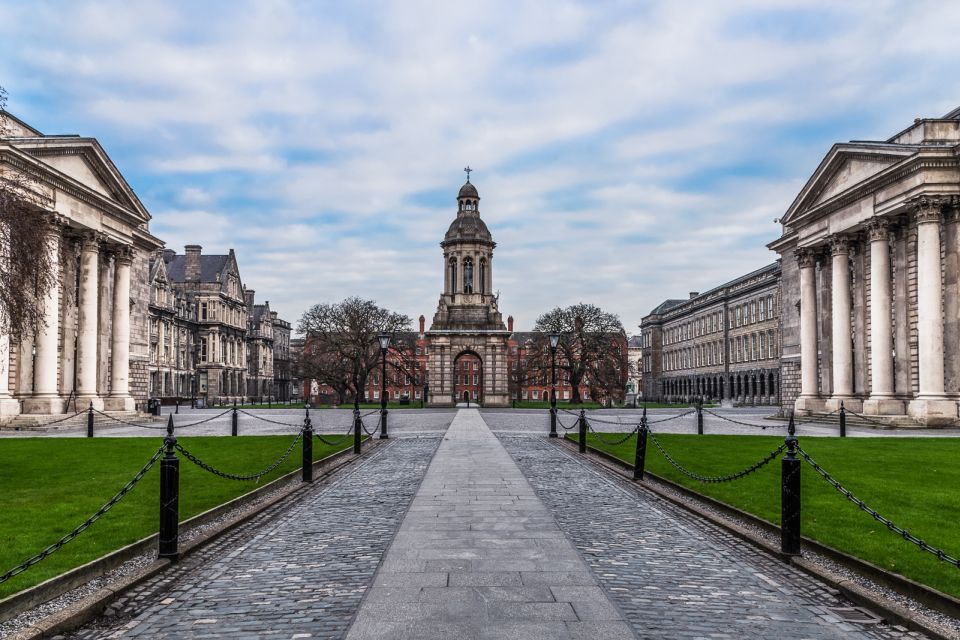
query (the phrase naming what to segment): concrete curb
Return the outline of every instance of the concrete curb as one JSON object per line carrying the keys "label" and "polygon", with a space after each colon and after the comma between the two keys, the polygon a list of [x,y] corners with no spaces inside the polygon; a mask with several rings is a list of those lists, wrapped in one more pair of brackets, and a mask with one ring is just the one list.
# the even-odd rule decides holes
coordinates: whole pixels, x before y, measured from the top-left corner
{"label": "concrete curb", "polygon": [[[888,619],[909,629],[919,631],[939,640],[960,640],[960,633],[944,627],[932,620],[868,589],[803,558],[784,554],[776,547],[746,528],[717,514],[702,510],[697,506],[648,482],[636,483],[632,477],[633,466],[609,454],[588,445],[588,451],[594,455],[586,459],[600,468],[634,484],[636,488],[648,491],[726,530],[763,551],[798,568],[841,592],[854,603],[874,610]],[[886,586],[914,598],[913,589],[918,587],[927,592],[922,601],[932,608],[951,616],[956,599],[892,573],[804,537],[803,544],[812,550],[828,556],[855,572],[872,579],[879,573],[887,574]],[[779,533],[779,527],[736,508],[698,493],[657,475],[645,472],[646,476],[682,495],[705,503],[737,518],[741,518],[766,530]],[[556,438],[557,445],[578,452],[576,443],[565,438]],[[912,589],[902,590],[896,587],[902,581],[909,583]],[[941,599],[940,606],[929,603],[930,599]],[[860,565],[868,565],[871,569],[865,572]]]}
{"label": "concrete curb", "polygon": [[[82,625],[98,616],[116,596],[158,574],[173,564],[167,559],[158,559],[146,567],[72,604],[60,611],[45,617],[28,628],[12,636],[12,640],[33,640],[59,634]],[[75,569],[0,601],[0,607],[7,619],[54,598],[141,554],[157,541],[157,533]],[[305,490],[307,485],[295,483],[303,471],[297,469],[263,486],[182,522],[181,528],[190,523],[189,528],[194,528],[212,520],[234,508],[241,507],[283,484],[290,484],[288,488],[250,510],[232,518],[216,528],[182,545],[180,551],[181,558],[201,549],[211,542],[277,504]],[[365,447],[359,456],[355,456],[351,447],[313,462],[314,470],[323,472],[314,479],[314,483],[328,477],[345,466],[366,457],[382,444],[380,440],[369,438],[364,441]],[[5,607],[8,602],[15,602],[16,612],[8,616]]]}

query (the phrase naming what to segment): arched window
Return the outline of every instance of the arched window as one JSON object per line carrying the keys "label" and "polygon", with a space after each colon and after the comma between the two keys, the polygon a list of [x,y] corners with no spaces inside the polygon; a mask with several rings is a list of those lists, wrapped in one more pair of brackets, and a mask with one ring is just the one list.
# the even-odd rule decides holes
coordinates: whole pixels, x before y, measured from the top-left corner
{"label": "arched window", "polygon": [[467,294],[473,293],[473,262],[471,258],[464,259],[463,292]]}
{"label": "arched window", "polygon": [[481,258],[479,265],[480,266],[479,277],[479,293],[484,294],[486,293],[486,282],[487,264],[485,259]]}
{"label": "arched window", "polygon": [[457,277],[457,263],[456,258],[451,258],[449,262],[450,262],[450,292],[455,294],[458,290]]}

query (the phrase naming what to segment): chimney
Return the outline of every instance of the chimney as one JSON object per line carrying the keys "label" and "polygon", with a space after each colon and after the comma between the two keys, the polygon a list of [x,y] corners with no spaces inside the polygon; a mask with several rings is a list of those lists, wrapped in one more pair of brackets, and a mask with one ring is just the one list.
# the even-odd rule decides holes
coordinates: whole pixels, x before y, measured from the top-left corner
{"label": "chimney", "polygon": [[419,332],[421,336],[425,333],[425,319],[424,315],[420,315],[419,318]]}
{"label": "chimney", "polygon": [[695,292],[695,291],[689,293],[689,298],[692,299],[697,298],[695,297],[699,296],[699,292]]}
{"label": "chimney", "polygon": [[514,330],[514,319],[512,315],[511,314],[508,318],[507,325],[508,331],[513,332]]}
{"label": "chimney", "polygon": [[164,249],[162,253],[164,263],[167,264],[175,257],[176,253],[173,249]]}
{"label": "chimney", "polygon": [[202,248],[200,245],[185,245],[185,272],[184,277],[186,282],[199,282],[201,273],[200,260]]}
{"label": "chimney", "polygon": [[244,289],[243,296],[245,305],[251,309],[254,305],[255,290],[251,289]]}

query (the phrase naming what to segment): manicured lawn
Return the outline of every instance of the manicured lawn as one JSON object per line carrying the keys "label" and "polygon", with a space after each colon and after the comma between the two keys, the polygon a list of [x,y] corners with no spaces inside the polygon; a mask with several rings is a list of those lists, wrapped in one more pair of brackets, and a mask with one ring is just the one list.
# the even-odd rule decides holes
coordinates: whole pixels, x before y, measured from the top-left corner
{"label": "manicured lawn", "polygon": [[[86,519],[123,487],[157,450],[163,441],[159,438],[29,438],[0,440],[0,575],[50,545]],[[46,559],[0,585],[0,599],[158,531],[159,461],[129,494],[86,531]],[[254,473],[270,465],[288,448],[295,435],[275,436],[211,437],[182,437],[177,440],[194,455],[220,470],[243,475]],[[300,443],[285,462],[258,482],[225,480],[209,473],[180,456],[180,513],[181,521],[249,491],[301,466]],[[352,438],[338,447],[328,447],[315,440],[312,448],[315,460],[352,445]]]}
{"label": "manicured lawn", "polygon": [[[960,438],[800,438],[801,447],[831,475],[874,509],[921,539],[955,557],[960,557],[960,464]],[[899,538],[843,497],[804,462],[802,469],[802,534],[887,569],[926,584],[954,596],[960,596],[960,569],[941,561]],[[684,467],[701,475],[718,476],[738,471],[763,458],[784,441],[781,437],[758,436],[657,434],[658,439],[669,454]],[[645,469],[779,525],[780,517],[780,463],[779,458],[744,479],[720,484],[703,484],[682,475],[671,466],[649,440]],[[591,434],[589,444],[633,464],[636,444],[635,437],[615,448],[602,444]]]}
{"label": "manicured lawn", "polygon": [[[601,408],[601,404],[594,402],[590,402],[575,404],[565,401],[558,401],[557,404],[558,409],[574,410],[585,409],[597,409]],[[550,409],[550,401],[528,401],[513,401],[511,407],[521,409]]]}

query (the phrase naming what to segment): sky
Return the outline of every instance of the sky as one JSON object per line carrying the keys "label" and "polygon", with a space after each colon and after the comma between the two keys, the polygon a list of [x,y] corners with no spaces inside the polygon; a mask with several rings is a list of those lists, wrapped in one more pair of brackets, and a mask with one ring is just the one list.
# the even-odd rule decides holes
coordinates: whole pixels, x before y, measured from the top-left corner
{"label": "sky", "polygon": [[938,117],[960,105],[960,3],[933,1],[584,1],[288,1],[40,2],[0,1],[0,83],[9,93],[8,110],[46,134],[74,133],[97,138],[151,213],[151,232],[181,254],[185,244],[201,244],[205,254],[236,249],[242,282],[295,326],[305,308],[355,295],[430,323],[443,285],[441,238],[456,212],[455,198],[468,164],[481,197],[480,212],[497,243],[492,266],[502,314],[515,316],[517,330],[531,328],[539,313],[584,301],[617,314],[630,334],[660,301],[707,290],[777,259],[765,246],[781,233],[776,223],[834,142],[886,139],[921,117]]}

